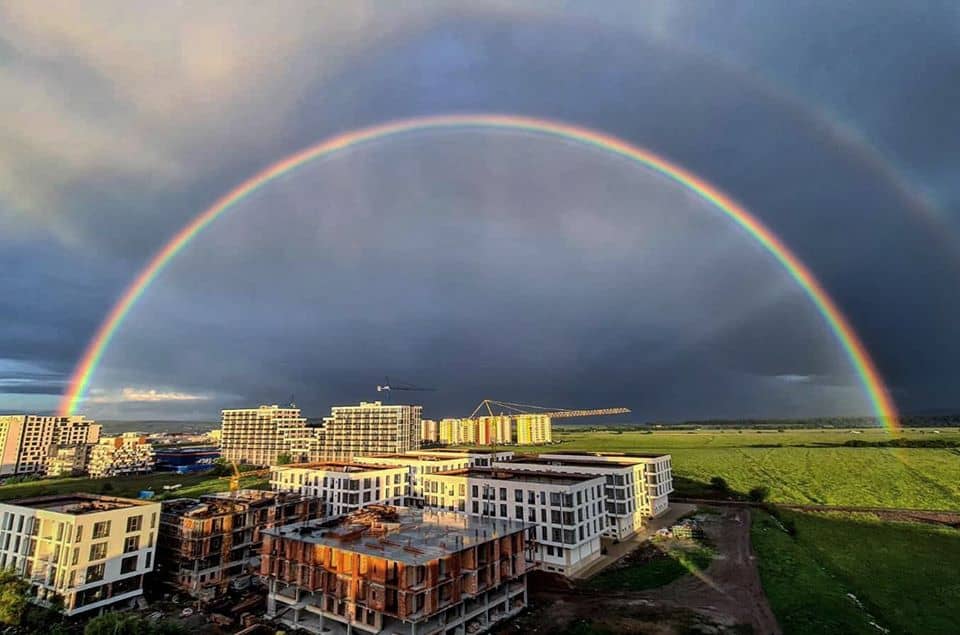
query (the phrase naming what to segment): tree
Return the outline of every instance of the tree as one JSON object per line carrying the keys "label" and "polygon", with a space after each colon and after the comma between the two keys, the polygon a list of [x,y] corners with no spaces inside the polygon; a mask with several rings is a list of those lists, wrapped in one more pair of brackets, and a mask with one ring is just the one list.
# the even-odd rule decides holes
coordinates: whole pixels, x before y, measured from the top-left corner
{"label": "tree", "polygon": [[728,493],[730,488],[728,484],[724,478],[720,476],[715,476],[710,479],[710,487],[716,491],[723,493]]}
{"label": "tree", "polygon": [[29,590],[29,584],[20,578],[11,567],[0,571],[0,624],[15,626],[20,624],[21,618],[27,604],[27,594]]}
{"label": "tree", "polygon": [[764,501],[767,497],[769,493],[769,489],[764,486],[758,486],[749,490],[748,495],[749,499],[754,502],[760,503]]}
{"label": "tree", "polygon": [[276,464],[279,465],[286,465],[292,463],[292,456],[288,453],[281,453],[277,455]]}

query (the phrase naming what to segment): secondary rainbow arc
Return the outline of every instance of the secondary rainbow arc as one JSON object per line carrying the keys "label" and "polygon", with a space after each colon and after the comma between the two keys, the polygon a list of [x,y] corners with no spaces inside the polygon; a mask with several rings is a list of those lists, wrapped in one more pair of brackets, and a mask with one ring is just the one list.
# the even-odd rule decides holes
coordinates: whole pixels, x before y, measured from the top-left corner
{"label": "secondary rainbow arc", "polygon": [[562,138],[629,159],[678,183],[710,203],[736,223],[759,243],[782,265],[815,305],[843,349],[866,392],[875,416],[888,429],[895,430],[899,424],[895,405],[872,359],[848,320],[812,273],[777,236],[744,208],[716,187],[685,169],[653,153],[605,133],[561,122],[501,114],[458,114],[421,117],[389,122],[343,133],[300,151],[268,167],[225,194],[176,233],[153,257],[128,286],[95,332],[73,372],[59,406],[60,415],[72,414],[82,399],[110,341],[132,308],[170,261],[196,236],[237,203],[272,181],[313,160],[372,141],[420,131],[450,128],[480,128],[521,131]]}

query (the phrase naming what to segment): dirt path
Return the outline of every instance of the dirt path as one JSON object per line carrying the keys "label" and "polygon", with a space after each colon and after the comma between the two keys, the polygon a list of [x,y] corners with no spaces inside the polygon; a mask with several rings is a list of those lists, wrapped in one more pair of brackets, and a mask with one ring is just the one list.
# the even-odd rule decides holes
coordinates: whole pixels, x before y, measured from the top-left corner
{"label": "dirt path", "polygon": [[750,508],[715,506],[701,525],[718,554],[708,568],[697,576],[687,575],[663,587],[646,591],[599,591],[582,587],[556,576],[539,574],[529,582],[532,612],[503,628],[499,633],[562,633],[580,620],[614,632],[674,635],[678,633],[739,633],[738,625],[750,624],[755,635],[779,635],[781,631],[764,595],[750,540]]}
{"label": "dirt path", "polygon": [[709,539],[716,547],[718,556],[700,576],[686,576],[659,589],[631,594],[636,597],[649,599],[659,603],[691,609],[721,619],[725,616],[734,618],[737,622],[751,624],[756,635],[769,635],[782,633],[764,594],[750,540],[750,510],[746,508],[733,509],[725,508],[715,520],[704,523],[704,529]]}

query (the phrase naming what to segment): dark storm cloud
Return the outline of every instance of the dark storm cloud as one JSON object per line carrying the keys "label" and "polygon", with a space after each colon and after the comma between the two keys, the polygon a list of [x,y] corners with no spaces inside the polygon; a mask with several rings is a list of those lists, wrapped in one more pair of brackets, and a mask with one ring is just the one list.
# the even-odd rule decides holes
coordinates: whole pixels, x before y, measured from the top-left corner
{"label": "dark storm cloud", "polygon": [[[956,75],[957,40],[935,11],[896,6],[897,14],[857,6],[737,7],[669,4],[642,13],[633,8],[584,20],[479,10],[467,18],[444,11],[390,29],[365,15],[335,55],[320,55],[313,32],[296,30],[275,63],[241,56],[246,73],[219,59],[214,40],[149,87],[133,73],[116,78],[105,75],[103,60],[112,50],[64,40],[85,54],[33,54],[22,32],[7,38],[12,84],[34,110],[56,112],[27,78],[41,77],[77,106],[82,125],[62,153],[49,152],[59,139],[43,124],[19,155],[12,192],[0,218],[9,218],[0,315],[0,358],[34,361],[61,381],[112,300],[167,236],[228,189],[271,161],[337,131],[386,119],[441,112],[492,110],[563,119],[611,132],[666,155],[717,184],[755,212],[807,262],[847,313],[906,408],[952,405],[957,345],[957,270],[890,181],[861,157],[862,147],[839,144],[796,108],[797,101],[848,120],[951,219],[957,215],[955,139],[960,139]],[[362,286],[390,271],[360,269],[354,287],[302,289],[277,278],[285,263],[295,269],[302,250],[263,246],[256,259],[229,249],[251,237],[231,232],[210,239],[223,260],[203,263],[216,286],[197,278],[167,303],[150,302],[151,310],[169,317],[150,342],[133,343],[101,378],[105,386],[158,386],[210,394],[207,403],[136,404],[136,412],[195,413],[259,400],[276,401],[291,392],[310,407],[367,397],[382,372],[443,385],[444,391],[423,396],[439,407],[459,410],[482,394],[523,394],[528,401],[567,405],[573,387],[584,402],[627,402],[659,417],[830,411],[852,400],[827,359],[833,343],[809,324],[809,304],[795,293],[715,302],[717,310],[737,302],[756,311],[749,318],[711,324],[699,339],[680,313],[675,333],[644,323],[614,298],[590,304],[601,308],[594,321],[571,318],[571,331],[550,334],[591,345],[567,359],[538,359],[497,344],[472,349],[463,340],[497,341],[512,328],[507,322],[471,324],[469,312],[451,310],[422,322],[413,308],[424,303],[470,304],[460,278],[493,294],[481,278],[498,251],[565,202],[543,199],[494,235],[476,224],[477,238],[498,247],[455,270],[432,270],[430,252],[470,223],[449,218],[407,238],[414,243],[395,271],[415,278]],[[357,355],[348,366],[333,364],[311,348],[323,343],[327,331],[309,332],[311,304]],[[200,330],[217,324],[219,341],[206,346],[172,347],[185,318]],[[285,331],[257,301],[287,294],[300,302]],[[337,312],[357,317],[363,291],[389,298],[390,309],[337,325]],[[373,217],[365,232],[384,242],[404,228]],[[818,404],[796,404],[808,389],[798,383],[842,391]],[[455,162],[438,174],[431,193],[457,189]],[[389,207],[395,197],[367,182],[366,205]],[[317,201],[270,200],[278,208],[312,214]],[[768,77],[794,93],[790,107],[771,93]],[[230,348],[248,351],[246,361],[223,364],[218,355]],[[502,286],[503,302],[523,302],[522,286]],[[533,289],[549,286],[532,271],[526,281]],[[414,184],[418,161],[402,157]],[[195,21],[216,26],[219,20],[202,11]],[[44,210],[23,216],[24,200]],[[278,33],[261,34],[266,51]],[[734,262],[747,241],[732,243]],[[179,98],[182,108],[155,106]],[[59,242],[36,232],[47,226]],[[504,172],[524,163],[503,161]],[[558,358],[566,350],[550,340]],[[284,334],[311,335],[296,342]]]}

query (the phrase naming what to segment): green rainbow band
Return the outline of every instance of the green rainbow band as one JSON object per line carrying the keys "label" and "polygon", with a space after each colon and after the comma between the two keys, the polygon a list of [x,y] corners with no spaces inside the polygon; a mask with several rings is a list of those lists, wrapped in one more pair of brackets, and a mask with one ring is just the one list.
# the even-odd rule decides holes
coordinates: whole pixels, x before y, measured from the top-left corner
{"label": "green rainbow band", "polygon": [[234,205],[278,177],[289,173],[305,163],[368,142],[418,131],[451,128],[482,128],[521,131],[562,138],[626,158],[668,177],[711,203],[741,227],[777,259],[811,299],[844,350],[868,395],[874,414],[882,424],[894,431],[898,426],[897,411],[886,387],[867,351],[848,321],[811,272],[785,245],[780,239],[741,206],[711,184],[665,159],[610,135],[568,124],[519,116],[488,114],[462,114],[424,117],[390,122],[340,134],[299,152],[267,168],[228,192],[174,235],[153,257],[126,289],[98,328],[73,372],[59,406],[60,415],[72,414],[82,399],[93,375],[114,334],[132,308],[172,258],[184,248],[193,238]]}

